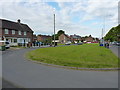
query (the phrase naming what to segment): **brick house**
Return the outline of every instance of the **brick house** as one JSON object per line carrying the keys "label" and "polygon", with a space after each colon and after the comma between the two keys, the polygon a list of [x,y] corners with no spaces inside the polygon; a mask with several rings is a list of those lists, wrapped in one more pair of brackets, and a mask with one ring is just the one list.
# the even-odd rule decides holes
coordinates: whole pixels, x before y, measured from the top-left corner
{"label": "brick house", "polygon": [[66,43],[70,41],[71,41],[69,36],[65,34],[61,34],[59,37],[59,42],[62,43]]}
{"label": "brick house", "polygon": [[37,37],[34,33],[33,37],[33,41],[37,41]]}
{"label": "brick house", "polygon": [[51,39],[52,37],[48,35],[41,35],[41,34],[37,36],[37,41],[43,41]]}
{"label": "brick house", "polygon": [[89,37],[85,38],[85,41],[89,42],[93,42],[94,40],[94,38],[90,35]]}
{"label": "brick house", "polygon": [[32,42],[33,38],[33,32],[31,28],[26,24],[21,23],[19,19],[17,22],[15,22],[3,19],[0,19],[0,40],[2,40],[9,41],[11,45],[25,45],[29,42]]}
{"label": "brick house", "polygon": [[72,42],[79,41],[83,40],[82,39],[81,36],[77,35],[73,34],[75,35],[70,35],[70,38]]}
{"label": "brick house", "polygon": [[94,40],[94,38],[90,35],[87,37],[85,37],[85,41],[88,42],[93,42]]}
{"label": "brick house", "polygon": [[84,38],[84,41],[89,42],[94,42],[98,43],[99,42],[99,38],[95,38],[90,35],[89,36]]}

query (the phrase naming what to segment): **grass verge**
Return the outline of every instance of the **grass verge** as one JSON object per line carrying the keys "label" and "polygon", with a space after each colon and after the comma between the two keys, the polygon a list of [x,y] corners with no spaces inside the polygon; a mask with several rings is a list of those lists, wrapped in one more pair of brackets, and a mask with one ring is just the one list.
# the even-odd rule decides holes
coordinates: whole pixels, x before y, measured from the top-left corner
{"label": "grass verge", "polygon": [[83,45],[75,45],[60,47],[43,48],[42,48],[28,52],[27,55],[28,58],[33,60],[40,61],[40,62],[52,64],[64,66],[76,67],[85,68],[118,68],[118,60],[117,56],[114,55],[109,49],[102,47],[101,47],[97,44],[85,44]]}

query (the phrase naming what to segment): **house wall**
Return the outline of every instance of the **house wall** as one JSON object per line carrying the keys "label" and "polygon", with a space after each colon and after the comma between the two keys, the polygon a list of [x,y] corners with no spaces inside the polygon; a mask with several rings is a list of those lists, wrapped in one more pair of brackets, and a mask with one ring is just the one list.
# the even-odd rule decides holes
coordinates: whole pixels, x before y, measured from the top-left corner
{"label": "house wall", "polygon": [[39,41],[44,41],[51,38],[51,36],[39,35],[37,37],[38,42]]}
{"label": "house wall", "polygon": [[64,39],[65,35],[63,34],[62,33],[59,37],[59,41],[60,43],[64,43],[65,39],[64,41],[65,37]]}
{"label": "house wall", "polygon": [[0,40],[2,40],[2,29],[0,27]]}
{"label": "house wall", "polygon": [[[2,35],[4,39],[4,40],[8,40],[11,44],[12,45],[18,45],[20,43],[26,42],[24,43],[32,42],[33,40],[33,33],[32,32],[28,32],[27,30],[26,34],[25,36],[23,31],[21,31],[21,35],[18,34],[18,30],[15,30],[15,34],[12,34],[12,29],[7,29],[9,30],[8,33],[8,34],[3,33],[6,31],[3,29],[1,30],[0,31],[2,31]],[[17,39],[17,42],[14,42],[14,39]]]}
{"label": "house wall", "polygon": [[22,37],[20,38],[25,37],[23,38],[27,37],[32,38],[33,33],[27,31],[26,33],[28,34],[26,35],[25,36],[23,31],[21,31],[21,35],[18,34],[18,30],[15,30],[15,34],[12,34],[12,29],[9,29],[9,30],[8,34],[5,34],[4,31],[6,30],[2,29],[2,35],[6,37],[20,37],[18,38]]}
{"label": "house wall", "polygon": [[88,42],[93,42],[93,38],[91,37],[89,37],[84,40]]}
{"label": "house wall", "polygon": [[37,40],[39,41],[42,41],[42,36],[37,36]]}
{"label": "house wall", "polygon": [[61,43],[65,43],[71,40],[68,38],[63,34],[62,33],[59,37],[59,42]]}
{"label": "house wall", "polygon": [[35,35],[33,35],[33,41],[37,41],[37,36]]}

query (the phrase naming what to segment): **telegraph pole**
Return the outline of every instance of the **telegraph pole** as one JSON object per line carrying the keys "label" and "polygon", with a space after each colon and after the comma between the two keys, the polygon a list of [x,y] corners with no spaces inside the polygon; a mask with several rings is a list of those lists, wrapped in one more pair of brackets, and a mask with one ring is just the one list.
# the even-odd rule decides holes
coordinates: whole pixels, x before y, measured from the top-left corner
{"label": "telegraph pole", "polygon": [[54,10],[54,48],[55,46],[55,8]]}

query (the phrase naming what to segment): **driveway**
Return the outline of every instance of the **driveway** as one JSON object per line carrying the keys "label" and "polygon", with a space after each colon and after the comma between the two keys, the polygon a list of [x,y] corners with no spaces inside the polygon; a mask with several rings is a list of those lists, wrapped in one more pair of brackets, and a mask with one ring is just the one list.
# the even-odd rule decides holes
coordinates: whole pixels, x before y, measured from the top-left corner
{"label": "driveway", "polygon": [[[28,88],[118,88],[118,72],[116,71],[110,71],[106,72],[98,71],[86,71],[74,70],[58,68],[49,66],[45,66],[40,64],[34,63],[32,61],[28,61],[25,57],[25,53],[34,49],[30,48],[32,49],[27,49],[13,50],[15,51],[10,50],[3,52],[3,58],[2,62],[3,66],[2,65],[3,78],[8,81],[13,85],[17,87]],[[8,86],[5,84],[3,84],[4,89],[6,87]],[[4,80],[3,83],[6,83]]]}

